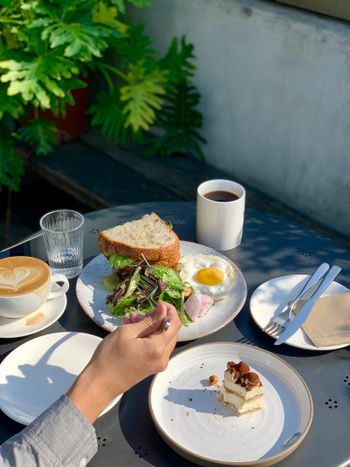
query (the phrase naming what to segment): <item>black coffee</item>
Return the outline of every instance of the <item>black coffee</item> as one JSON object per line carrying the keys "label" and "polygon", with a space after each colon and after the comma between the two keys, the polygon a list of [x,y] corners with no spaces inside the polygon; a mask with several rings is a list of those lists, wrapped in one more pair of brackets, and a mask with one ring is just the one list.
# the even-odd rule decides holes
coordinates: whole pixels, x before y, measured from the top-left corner
{"label": "black coffee", "polygon": [[204,197],[211,200],[221,202],[228,202],[237,200],[240,197],[236,194],[231,192],[221,190],[219,191],[212,191],[205,194]]}

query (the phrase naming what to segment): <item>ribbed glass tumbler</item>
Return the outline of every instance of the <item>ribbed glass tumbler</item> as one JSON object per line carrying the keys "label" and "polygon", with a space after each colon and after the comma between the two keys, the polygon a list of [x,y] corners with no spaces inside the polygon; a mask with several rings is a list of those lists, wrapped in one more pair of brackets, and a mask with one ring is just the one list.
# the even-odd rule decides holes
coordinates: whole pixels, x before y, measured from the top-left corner
{"label": "ribbed glass tumbler", "polygon": [[71,210],[55,210],[44,215],[40,220],[40,225],[46,249],[49,265],[54,273],[62,273],[68,278],[73,278],[77,276],[81,273],[83,265],[83,246],[84,216],[78,212]]}

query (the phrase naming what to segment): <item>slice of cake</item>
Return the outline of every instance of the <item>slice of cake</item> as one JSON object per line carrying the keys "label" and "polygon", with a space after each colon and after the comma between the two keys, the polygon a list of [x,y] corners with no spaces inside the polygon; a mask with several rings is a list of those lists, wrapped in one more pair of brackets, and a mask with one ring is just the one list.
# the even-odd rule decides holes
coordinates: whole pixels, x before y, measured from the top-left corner
{"label": "slice of cake", "polygon": [[218,394],[218,399],[228,407],[234,410],[237,415],[247,414],[261,409],[263,405],[263,386],[258,374],[250,371],[250,366],[241,360],[238,364],[230,360],[227,364],[227,368],[224,373],[224,378],[223,383]]}

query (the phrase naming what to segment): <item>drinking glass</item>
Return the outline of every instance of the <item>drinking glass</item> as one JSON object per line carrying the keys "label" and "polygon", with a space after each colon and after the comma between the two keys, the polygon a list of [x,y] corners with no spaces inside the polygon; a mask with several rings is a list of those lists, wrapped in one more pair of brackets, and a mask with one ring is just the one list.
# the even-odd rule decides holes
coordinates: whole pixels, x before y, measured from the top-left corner
{"label": "drinking glass", "polygon": [[52,211],[44,215],[40,220],[40,225],[47,254],[49,265],[54,273],[62,273],[68,278],[73,278],[77,276],[81,273],[83,265],[83,240],[84,216],[78,212],[66,209],[68,210],[58,210]]}

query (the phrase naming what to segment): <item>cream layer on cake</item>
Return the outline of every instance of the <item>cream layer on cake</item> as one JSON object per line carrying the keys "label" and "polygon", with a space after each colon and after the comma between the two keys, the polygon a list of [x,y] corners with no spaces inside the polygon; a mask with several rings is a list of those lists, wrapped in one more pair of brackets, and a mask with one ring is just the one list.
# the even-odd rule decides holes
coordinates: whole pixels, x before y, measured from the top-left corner
{"label": "cream layer on cake", "polygon": [[218,400],[222,401],[223,403],[234,410],[237,415],[242,415],[261,409],[263,405],[263,386],[258,375],[255,373],[250,371],[250,367],[246,363],[241,361],[237,364],[234,362],[228,362],[224,375],[224,380],[222,385],[218,394]]}

